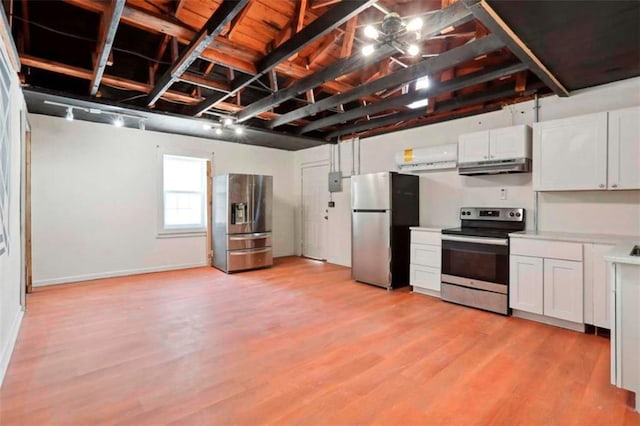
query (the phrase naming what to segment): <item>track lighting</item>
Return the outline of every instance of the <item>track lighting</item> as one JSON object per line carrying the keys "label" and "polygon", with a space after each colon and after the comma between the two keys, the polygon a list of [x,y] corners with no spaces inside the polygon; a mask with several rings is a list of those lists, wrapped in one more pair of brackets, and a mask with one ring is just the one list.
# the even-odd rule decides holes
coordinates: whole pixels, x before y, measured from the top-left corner
{"label": "track lighting", "polygon": [[406,26],[407,31],[413,32],[418,31],[422,28],[423,24],[423,20],[419,17],[417,17],[408,22],[407,27]]}
{"label": "track lighting", "polygon": [[362,49],[362,54],[365,56],[369,56],[373,53],[375,49],[374,45],[370,44],[369,45],[365,45]]}
{"label": "track lighting", "polygon": [[377,39],[379,35],[378,31],[371,25],[367,25],[364,29],[364,35],[368,38],[373,39]]}
{"label": "track lighting", "polygon": [[123,127],[124,125],[124,120],[122,116],[120,115],[118,115],[114,121],[114,123],[113,121],[114,126],[119,127]]}
{"label": "track lighting", "polygon": [[68,107],[66,112],[65,119],[68,121],[72,121],[74,120],[73,109],[70,107]]}
{"label": "track lighting", "polygon": [[409,104],[406,106],[411,109],[416,109],[428,106],[429,102],[429,100],[430,99],[426,98]]}
{"label": "track lighting", "polygon": [[205,130],[211,130],[212,126],[210,124],[206,123],[202,125],[202,128]]}
{"label": "track lighting", "polygon": [[144,119],[140,119],[139,122],[139,129],[143,131],[146,130],[146,124]]}
{"label": "track lighting", "polygon": [[215,132],[217,135],[221,135],[223,132],[223,131],[221,127],[217,127],[215,130]]}
{"label": "track lighting", "polygon": [[229,125],[233,124],[233,119],[229,117],[227,117],[223,119],[223,123],[225,126],[229,126]]}
{"label": "track lighting", "polygon": [[415,56],[419,54],[420,50],[417,44],[411,44],[408,46],[407,53],[411,56]]}
{"label": "track lighting", "polygon": [[241,127],[235,127],[235,129],[234,130],[236,135],[240,135],[243,134],[243,128]]}

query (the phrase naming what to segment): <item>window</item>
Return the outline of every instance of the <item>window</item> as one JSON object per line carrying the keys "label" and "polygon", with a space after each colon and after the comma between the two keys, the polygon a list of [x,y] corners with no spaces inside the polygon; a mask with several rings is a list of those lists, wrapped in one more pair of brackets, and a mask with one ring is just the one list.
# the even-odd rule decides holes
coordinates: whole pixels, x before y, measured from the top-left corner
{"label": "window", "polygon": [[163,155],[162,161],[163,205],[162,212],[163,232],[168,233],[201,232],[206,231],[206,197],[207,159],[170,155]]}
{"label": "window", "polygon": [[10,180],[11,139],[10,130],[11,120],[10,122],[11,104],[10,100],[12,70],[10,70],[8,61],[0,49],[0,256],[9,251],[9,220]]}

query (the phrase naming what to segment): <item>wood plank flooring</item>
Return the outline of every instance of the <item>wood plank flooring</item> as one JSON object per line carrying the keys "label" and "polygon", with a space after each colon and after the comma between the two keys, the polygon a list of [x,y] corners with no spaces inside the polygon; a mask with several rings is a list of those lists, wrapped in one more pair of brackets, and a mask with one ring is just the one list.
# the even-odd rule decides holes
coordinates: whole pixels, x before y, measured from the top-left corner
{"label": "wood plank flooring", "polygon": [[632,394],[609,385],[609,340],[459,306],[403,290],[391,292],[351,281],[348,268],[297,258],[283,258],[271,269],[228,275],[209,268],[142,275],[38,289],[28,298],[28,309],[0,397],[0,424],[120,425],[197,424],[333,424],[430,425],[446,424],[555,425],[640,425],[640,416],[632,410]]}

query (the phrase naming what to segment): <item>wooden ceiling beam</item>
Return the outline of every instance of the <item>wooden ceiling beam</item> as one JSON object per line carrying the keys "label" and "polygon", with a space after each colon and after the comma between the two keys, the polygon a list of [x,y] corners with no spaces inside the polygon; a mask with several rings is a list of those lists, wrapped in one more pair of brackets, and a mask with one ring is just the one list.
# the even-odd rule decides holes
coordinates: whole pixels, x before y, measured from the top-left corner
{"label": "wooden ceiling beam", "polygon": [[340,58],[346,58],[352,55],[353,44],[354,42],[356,29],[358,20],[358,16],[356,16],[347,22],[340,53]]}
{"label": "wooden ceiling beam", "polygon": [[[57,62],[26,55],[21,55],[20,59],[23,65],[86,80],[91,80],[93,73],[89,70]],[[151,85],[118,77],[104,74],[102,80],[102,84],[111,87],[124,90],[136,91],[143,93],[149,93],[152,89]],[[168,101],[186,104],[196,104],[202,100],[183,93],[169,90],[162,94],[162,98]],[[215,106],[221,110],[233,113],[242,110],[242,107],[226,102],[222,102]],[[264,113],[258,117],[267,120],[277,118],[279,114],[271,113]]]}
{"label": "wooden ceiling beam", "polygon": [[279,64],[317,39],[332,31],[371,5],[376,0],[350,0],[338,4],[316,19],[296,34],[276,48],[256,64],[256,72],[252,75],[244,74],[237,77],[232,83],[232,93],[215,95],[205,100],[195,108],[189,111],[190,115],[198,115],[242,89],[258,79]]}
{"label": "wooden ceiling beam", "polygon": [[223,0],[219,5],[203,27],[190,42],[187,48],[159,80],[154,88],[149,94],[146,101],[149,106],[154,104],[161,96],[188,68],[231,21],[247,4],[249,0]]}
{"label": "wooden ceiling beam", "polygon": [[304,22],[307,8],[307,4],[308,0],[298,0],[296,6],[296,10],[293,23],[292,33],[295,34],[301,31],[304,26]]}
{"label": "wooden ceiling beam", "polygon": [[[509,97],[516,94],[513,84],[507,84],[494,87],[485,91],[462,96],[439,103],[436,108],[435,113],[450,111],[469,106],[483,103]],[[342,127],[326,135],[328,139],[346,135],[351,135],[401,122],[423,117],[425,116],[426,107],[419,109],[407,111],[349,126]],[[532,92],[541,87],[541,84],[530,88]]]}
{"label": "wooden ceiling beam", "polygon": [[249,11],[253,3],[250,3],[246,5],[242,11],[231,20],[228,31],[226,32],[225,37],[230,40],[232,39],[234,34],[238,27],[242,22],[245,18]]}
{"label": "wooden ceiling beam", "polygon": [[109,5],[107,10],[103,12],[101,20],[101,31],[99,38],[97,52],[97,59],[94,68],[93,74],[90,85],[90,95],[93,96],[97,93],[108,61],[115,38],[116,33],[125,4],[125,0],[113,0]]}
{"label": "wooden ceiling beam", "polygon": [[[252,117],[259,113],[296,96],[327,81],[331,81],[345,75],[363,68],[368,64],[372,64],[392,55],[397,50],[389,45],[380,46],[370,57],[364,57],[359,51],[348,58],[343,58],[307,77],[299,80],[291,87],[266,97],[246,107],[238,116],[239,121],[243,121]],[[424,26],[425,30],[422,36],[423,40],[428,38],[432,35],[439,34],[441,30],[450,26],[457,26],[472,19],[471,13],[461,4],[456,3],[448,8],[431,14],[426,17]],[[299,110],[283,115],[276,121],[269,124],[272,128],[311,114]],[[314,104],[318,105],[321,101]]]}
{"label": "wooden ceiling beam", "polygon": [[[121,19],[122,23],[153,33],[164,34],[175,38],[182,43],[186,44],[195,36],[196,31],[169,16],[162,16],[126,4]],[[255,62],[244,59],[250,53],[245,49],[240,49],[224,38],[218,37],[209,48],[202,52],[202,58],[208,61],[213,62],[247,73],[252,74],[256,72]],[[276,72],[291,78],[299,79],[309,76],[310,72],[303,67],[289,62],[282,62],[275,67]],[[97,0],[63,0],[77,7],[97,13],[103,13],[107,7],[107,3]],[[353,88],[348,83],[330,80],[322,83],[323,89],[332,93],[338,93]],[[220,52],[218,48],[224,48],[225,52]],[[252,57],[258,52],[251,52]],[[227,51],[236,53],[224,53]]]}
{"label": "wooden ceiling beam", "polygon": [[302,118],[328,109],[335,106],[360,99],[365,96],[388,89],[406,84],[426,75],[431,75],[472,59],[476,56],[502,48],[504,44],[496,36],[489,36],[482,39],[466,44],[397,71],[379,79],[361,85],[347,92],[331,96],[315,103],[285,114],[270,124],[272,128],[285,123],[290,118]]}
{"label": "wooden ceiling beam", "polygon": [[560,97],[565,97],[569,96],[569,92],[562,84],[517,35],[502,19],[488,3],[484,0],[462,0],[469,10],[473,13],[474,17],[504,42],[511,52],[522,62],[526,64],[533,73]]}
{"label": "wooden ceiling beam", "polygon": [[177,79],[180,81],[186,82],[194,85],[225,93],[229,93],[230,89],[230,85],[227,83],[202,76],[193,73],[185,72]]}
{"label": "wooden ceiling beam", "polygon": [[337,3],[342,0],[314,0],[310,7],[312,9],[317,9],[329,6]]}
{"label": "wooden ceiling beam", "polygon": [[498,79],[504,76],[515,74],[527,68],[524,64],[519,63],[513,65],[484,70],[462,76],[434,86],[421,90],[411,92],[407,94],[383,100],[375,103],[371,103],[364,107],[354,109],[316,120],[299,130],[300,135],[301,134],[346,122],[368,115],[372,115],[380,112],[399,108],[403,108],[412,103],[427,98],[432,98],[436,96]]}

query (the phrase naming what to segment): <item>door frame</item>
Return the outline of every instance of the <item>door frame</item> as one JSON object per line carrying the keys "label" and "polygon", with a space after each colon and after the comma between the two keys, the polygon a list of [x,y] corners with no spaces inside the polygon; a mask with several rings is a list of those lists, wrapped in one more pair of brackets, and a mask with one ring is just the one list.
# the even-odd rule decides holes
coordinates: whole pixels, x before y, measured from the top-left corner
{"label": "door frame", "polygon": [[21,290],[20,298],[22,309],[26,311],[26,294],[32,293],[32,261],[31,192],[31,126],[28,118],[26,104],[21,112],[21,125],[20,129],[21,135],[21,178],[20,201],[21,241]]}
{"label": "door frame", "polygon": [[[300,210],[299,214],[300,224],[300,232],[299,239],[300,255],[315,260],[326,261],[327,251],[326,244],[324,248],[325,250],[325,258],[317,258],[304,255],[304,207],[303,209],[304,201],[304,170],[308,168],[321,167],[325,166],[330,168],[330,163],[326,160],[320,160],[318,161],[308,162],[300,164]],[[327,189],[328,192],[328,186]]]}

